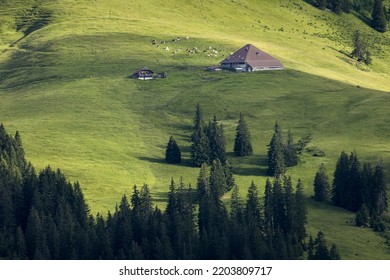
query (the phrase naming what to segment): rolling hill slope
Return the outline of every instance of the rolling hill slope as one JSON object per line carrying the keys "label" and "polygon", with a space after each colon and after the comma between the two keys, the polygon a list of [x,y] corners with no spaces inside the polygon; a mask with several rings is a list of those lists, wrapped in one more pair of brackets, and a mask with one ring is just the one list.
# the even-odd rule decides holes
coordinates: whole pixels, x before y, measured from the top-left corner
{"label": "rolling hill slope", "polygon": [[[245,112],[252,133],[255,156],[244,159],[233,158],[236,180],[243,196],[252,179],[262,190],[265,181],[266,153],[276,119],[284,130],[291,129],[296,139],[312,133],[313,139],[310,145],[324,151],[327,155],[320,159],[304,153],[301,165],[288,171],[296,182],[300,177],[305,183],[309,206],[309,232],[323,230],[329,240],[339,245],[344,258],[386,259],[389,255],[381,237],[366,229],[351,227],[352,213],[327,205],[320,205],[311,201],[313,177],[320,163],[324,161],[330,174],[341,151],[356,150],[363,161],[383,159],[386,171],[390,176],[390,134],[388,109],[390,104],[390,35],[374,32],[352,14],[338,16],[326,11],[319,11],[303,1],[254,1],[199,1],[169,0],[156,7],[156,1],[95,0],[37,1],[20,0],[1,7],[2,25],[0,67],[0,120],[9,131],[20,130],[28,159],[41,169],[49,164],[55,168],[59,167],[70,179],[79,180],[93,213],[111,211],[123,193],[130,193],[132,184],[149,184],[157,204],[163,204],[171,177],[182,177],[194,186],[199,170],[188,165],[172,166],[163,163],[165,147],[172,130],[182,149],[185,159],[189,159],[189,137],[195,105],[200,102],[208,119],[215,115],[224,125],[229,151],[232,147],[239,112]],[[251,43],[281,60],[288,69],[282,72],[245,74],[204,72],[203,67],[215,64],[246,43]],[[351,51],[351,35],[358,28],[372,40],[373,65],[363,69],[343,53]],[[36,9],[50,15],[49,22],[30,32],[27,25],[16,32],[15,19],[20,19],[21,11],[30,11],[35,4]],[[127,78],[133,71],[146,65],[158,72],[167,72],[168,79],[143,82]],[[190,54],[185,50],[195,48],[201,51]]]}

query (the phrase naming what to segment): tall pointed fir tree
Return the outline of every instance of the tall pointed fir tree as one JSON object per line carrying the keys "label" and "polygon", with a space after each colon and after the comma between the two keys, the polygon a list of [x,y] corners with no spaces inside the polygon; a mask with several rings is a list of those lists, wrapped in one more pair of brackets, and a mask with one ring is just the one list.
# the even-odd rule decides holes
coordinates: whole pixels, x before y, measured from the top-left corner
{"label": "tall pointed fir tree", "polygon": [[350,161],[349,159],[350,164],[349,177],[346,194],[348,198],[346,204],[346,209],[353,211],[358,211],[361,207],[363,203],[363,188],[361,175],[362,171],[361,170],[361,166],[357,156],[356,152],[352,152],[350,156]]}
{"label": "tall pointed fir tree", "polygon": [[375,0],[373,9],[372,14],[372,27],[376,30],[383,33],[387,31],[387,23],[386,16],[384,8],[383,1],[381,0]]}
{"label": "tall pointed fir tree", "polygon": [[328,0],[328,6],[334,13],[339,14],[341,13],[342,9],[342,0]]}
{"label": "tall pointed fir tree", "polygon": [[382,165],[383,164],[379,163],[375,166],[373,173],[372,179],[373,179],[372,202],[372,207],[371,212],[373,213],[372,217],[382,217],[385,212],[386,212],[388,207],[387,202],[387,195],[386,188],[387,190],[386,182]]}
{"label": "tall pointed fir tree", "polygon": [[369,50],[368,51],[368,46],[367,39],[361,34],[360,30],[356,30],[353,37],[353,46],[354,48],[351,54],[353,58],[357,59],[358,62],[362,62],[368,65],[371,64],[372,59],[371,58],[371,54]]}
{"label": "tall pointed fir tree", "polygon": [[207,132],[209,140],[209,163],[211,164],[214,160],[219,159],[219,161],[223,164],[225,164],[226,160],[226,141],[225,139],[223,126],[222,124],[218,125],[218,123],[215,115],[214,114],[213,121],[209,123],[209,125],[207,129]]}
{"label": "tall pointed fir tree", "polygon": [[236,156],[248,156],[252,155],[253,151],[251,141],[250,131],[242,113],[240,113],[239,121],[237,126],[236,129],[236,136],[235,138],[233,151]]}
{"label": "tall pointed fir tree", "polygon": [[332,200],[333,202],[336,206],[345,207],[347,200],[346,193],[348,189],[349,177],[349,168],[350,170],[349,158],[347,154],[343,151],[340,156],[337,163],[333,181],[332,190]]}
{"label": "tall pointed fir tree", "polygon": [[315,3],[316,7],[317,7],[322,10],[325,10],[327,5],[327,0],[316,0]]}
{"label": "tall pointed fir tree", "polygon": [[205,163],[209,163],[209,156],[210,152],[209,145],[209,140],[206,133],[206,128],[204,123],[202,114],[202,110],[199,103],[198,103],[196,108],[194,120],[193,132],[191,138],[192,142],[191,151],[191,160],[193,165],[198,167]]}
{"label": "tall pointed fir tree", "polygon": [[305,200],[303,190],[303,184],[301,180],[299,179],[296,187],[296,191],[294,197],[294,218],[295,216],[294,221],[293,229],[294,227],[294,232],[297,236],[299,241],[303,243],[307,235],[305,226],[307,223],[307,209],[305,204]]}
{"label": "tall pointed fir tree", "polygon": [[216,159],[211,166],[210,175],[210,191],[212,196],[216,201],[220,199],[227,190],[226,179],[223,166],[219,160],[220,159]]}
{"label": "tall pointed fir tree", "polygon": [[267,252],[267,245],[264,238],[263,231],[263,221],[262,217],[260,204],[260,200],[257,187],[252,180],[252,182],[248,190],[246,203],[244,211],[244,217],[246,222],[246,226],[248,231],[248,247],[254,259],[263,259]]}
{"label": "tall pointed fir tree", "polygon": [[167,163],[176,164],[181,162],[181,152],[179,147],[173,136],[171,135],[167,145],[166,151],[165,160]]}
{"label": "tall pointed fir tree", "polygon": [[284,150],[285,163],[286,167],[292,167],[297,165],[298,163],[298,155],[297,150],[293,142],[293,137],[291,132],[289,129],[287,136],[287,141],[285,145]]}
{"label": "tall pointed fir tree", "polygon": [[264,228],[268,243],[272,241],[272,236],[274,231],[273,220],[273,200],[272,185],[271,181],[267,178],[265,187],[264,200]]}
{"label": "tall pointed fir tree", "polygon": [[281,127],[280,127],[277,122],[274,127],[274,132],[273,136],[269,145],[268,154],[268,175],[278,177],[284,174],[285,170],[284,149]]}
{"label": "tall pointed fir tree", "polygon": [[322,202],[327,201],[330,197],[331,188],[330,185],[326,170],[324,164],[322,163],[319,168],[315,176],[314,183],[314,199]]}

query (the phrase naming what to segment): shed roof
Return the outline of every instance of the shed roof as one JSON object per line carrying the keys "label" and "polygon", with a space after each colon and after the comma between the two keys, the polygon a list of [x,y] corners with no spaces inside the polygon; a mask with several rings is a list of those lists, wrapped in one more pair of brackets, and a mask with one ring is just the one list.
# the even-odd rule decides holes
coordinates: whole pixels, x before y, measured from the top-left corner
{"label": "shed roof", "polygon": [[248,44],[243,47],[231,55],[221,62],[221,64],[232,63],[247,63],[253,67],[279,67],[283,68],[283,64],[278,60],[270,55],[250,44]]}

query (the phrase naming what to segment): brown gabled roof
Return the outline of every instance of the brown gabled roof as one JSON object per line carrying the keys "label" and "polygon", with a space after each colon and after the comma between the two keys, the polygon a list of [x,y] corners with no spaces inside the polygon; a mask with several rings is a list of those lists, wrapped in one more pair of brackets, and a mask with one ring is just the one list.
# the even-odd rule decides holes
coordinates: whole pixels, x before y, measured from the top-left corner
{"label": "brown gabled roof", "polygon": [[278,60],[270,55],[250,44],[248,44],[243,47],[231,55],[221,62],[221,64],[230,63],[247,63],[253,67],[283,67],[283,64]]}

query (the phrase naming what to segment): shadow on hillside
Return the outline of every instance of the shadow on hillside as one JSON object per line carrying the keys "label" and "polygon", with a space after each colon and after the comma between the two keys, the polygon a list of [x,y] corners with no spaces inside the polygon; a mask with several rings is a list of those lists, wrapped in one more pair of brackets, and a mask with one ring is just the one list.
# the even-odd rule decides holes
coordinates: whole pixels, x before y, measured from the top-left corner
{"label": "shadow on hillside", "polygon": [[251,156],[249,157],[244,157],[240,158],[238,157],[234,157],[233,172],[235,174],[243,176],[267,176],[267,164],[268,166],[267,157],[265,156]]}
{"label": "shadow on hillside", "polygon": [[[156,163],[160,164],[173,165],[166,162],[164,158],[160,158],[146,157],[140,156],[142,157],[137,157],[139,160],[146,161],[150,163]],[[179,164],[174,164],[177,166],[189,167],[193,167],[190,161],[191,160],[182,159],[182,162]]]}
{"label": "shadow on hillside", "polygon": [[143,161],[146,161],[151,163],[155,163],[166,164],[165,160],[163,159],[165,158],[161,158],[145,157],[136,157],[139,159]]}
{"label": "shadow on hillside", "polygon": [[233,172],[235,174],[242,176],[267,176],[267,168],[266,168],[262,166],[257,166],[259,167],[234,167]]}
{"label": "shadow on hillside", "polygon": [[168,194],[169,186],[166,187],[167,191],[163,192],[164,191],[152,192],[151,194],[153,198],[153,201],[156,202],[167,202],[168,196]]}

